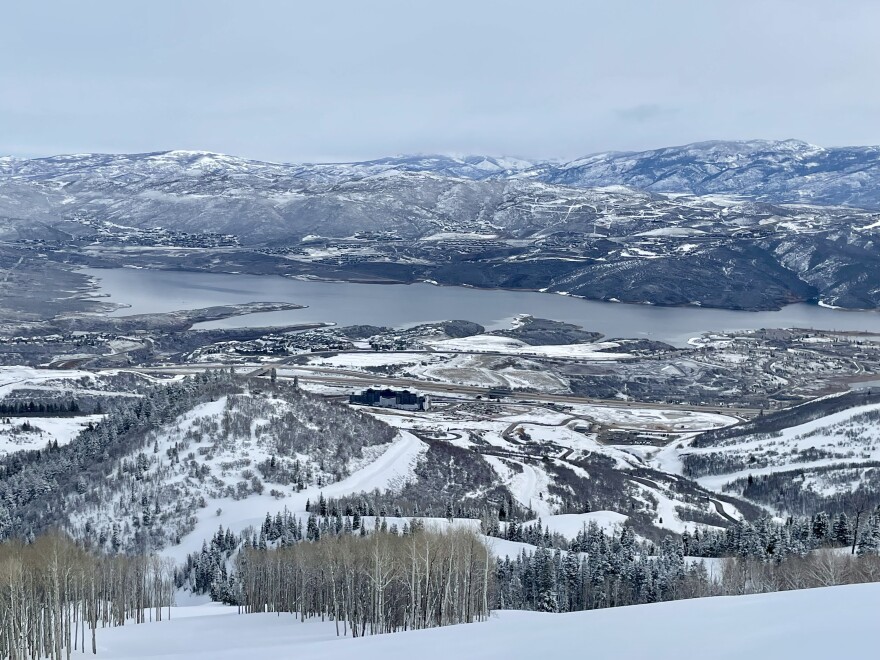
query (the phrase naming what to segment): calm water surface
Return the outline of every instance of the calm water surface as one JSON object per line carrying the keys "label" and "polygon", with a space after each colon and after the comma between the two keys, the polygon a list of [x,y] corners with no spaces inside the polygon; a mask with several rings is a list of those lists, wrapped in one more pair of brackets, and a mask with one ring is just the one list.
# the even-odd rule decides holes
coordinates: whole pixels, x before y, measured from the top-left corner
{"label": "calm water surface", "polygon": [[299,310],[252,314],[196,325],[201,328],[221,328],[280,325],[324,321],[341,325],[366,324],[396,327],[457,318],[473,321],[491,328],[505,327],[516,314],[525,314],[577,324],[610,337],[643,337],[683,345],[688,338],[706,331],[739,330],[776,327],[796,327],[829,330],[866,331],[880,332],[880,312],[845,312],[801,303],[770,312],[745,312],[692,307],[680,308],[598,302],[545,293],[432,286],[428,284],[390,285],[303,281],[274,276],[200,273],[119,268],[115,269],[87,269],[87,273],[98,280],[100,291],[112,302],[129,305],[112,313],[119,316],[251,302],[290,302],[308,306]]}

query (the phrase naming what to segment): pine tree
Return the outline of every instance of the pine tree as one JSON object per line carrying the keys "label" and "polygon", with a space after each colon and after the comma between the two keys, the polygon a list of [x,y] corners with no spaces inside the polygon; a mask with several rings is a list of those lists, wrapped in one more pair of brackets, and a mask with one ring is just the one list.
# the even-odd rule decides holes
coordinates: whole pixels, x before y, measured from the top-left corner
{"label": "pine tree", "polygon": [[310,514],[307,525],[306,538],[311,541],[316,541],[320,539],[320,531],[318,525],[317,517],[313,514]]}
{"label": "pine tree", "polygon": [[876,513],[866,521],[859,538],[858,555],[864,555],[875,554],[880,553],[880,516]]}
{"label": "pine tree", "polygon": [[833,531],[834,540],[841,545],[848,545],[851,541],[851,533],[850,524],[846,513],[841,513],[835,521]]}

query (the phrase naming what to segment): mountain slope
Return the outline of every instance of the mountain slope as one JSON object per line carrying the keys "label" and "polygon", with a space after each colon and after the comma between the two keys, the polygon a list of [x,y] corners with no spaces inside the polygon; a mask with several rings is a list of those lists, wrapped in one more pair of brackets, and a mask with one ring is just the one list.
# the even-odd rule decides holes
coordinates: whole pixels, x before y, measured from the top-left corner
{"label": "mountain slope", "polygon": [[590,187],[618,184],[656,192],[672,193],[741,195],[775,203],[796,203],[846,205],[880,209],[880,146],[823,148],[795,140],[776,141],[756,140],[737,142],[711,141],[641,152],[614,152],[597,154],[559,165],[540,165],[525,174],[550,183]]}
{"label": "mountain slope", "polygon": [[[177,151],[127,155],[89,154],[27,160],[0,160],[0,237],[12,252],[0,255],[0,268],[11,268],[18,260],[39,258],[99,266],[167,267],[368,281],[435,281],[442,284],[547,290],[603,300],[670,305],[694,304],[735,309],[773,309],[792,302],[813,301],[850,308],[880,308],[880,255],[876,248],[880,226],[877,213],[848,207],[780,204],[760,200],[792,197],[853,203],[862,197],[831,194],[836,190],[880,190],[874,183],[876,150],[862,148],[850,156],[797,143],[714,143],[635,154],[605,154],[558,166],[480,157],[404,157],[349,164],[293,165],[265,163],[206,152]],[[656,190],[747,194],[757,199],[659,194]],[[580,187],[610,183],[645,187],[647,191],[625,186]]]}

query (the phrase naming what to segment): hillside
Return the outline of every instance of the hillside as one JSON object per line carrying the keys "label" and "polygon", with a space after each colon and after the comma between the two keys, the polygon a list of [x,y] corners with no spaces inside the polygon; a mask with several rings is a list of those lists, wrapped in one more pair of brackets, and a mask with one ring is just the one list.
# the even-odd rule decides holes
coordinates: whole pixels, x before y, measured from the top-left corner
{"label": "hillside", "polygon": [[316,660],[355,657],[365,660],[409,657],[415,655],[424,660],[468,659],[505,660],[535,657],[552,649],[554,654],[628,660],[678,660],[686,649],[701,649],[716,660],[735,660],[743,657],[817,659],[851,655],[862,658],[874,644],[874,626],[880,598],[880,584],[867,584],[758,595],[701,599],[565,614],[506,611],[496,613],[486,622],[354,639],[336,637],[333,622],[301,621],[290,615],[259,614],[235,615],[235,608],[215,606],[175,607],[169,621],[102,630],[99,639],[99,657],[106,660],[181,660],[298,657]]}
{"label": "hillside", "polygon": [[840,204],[873,209],[880,207],[878,184],[880,180],[880,147],[860,146],[825,148],[797,140],[753,140],[749,141],[710,141],[640,152],[615,152],[595,154],[566,163],[538,165],[526,174],[548,182],[586,187],[613,185],[625,185],[655,192],[670,193],[740,195],[775,203]]}
{"label": "hillside", "polygon": [[[77,372],[6,371],[21,380],[7,386],[24,402],[32,382],[41,383],[44,401],[65,400],[83,393],[73,385],[82,382],[117,390],[97,390],[104,414],[12,418],[0,426],[0,536],[27,536],[59,525],[94,547],[106,550],[158,550],[179,560],[200,547],[221,525],[237,534],[259,527],[266,516],[289,512],[304,519],[318,499],[334,499],[339,512],[324,515],[324,525],[352,509],[402,527],[410,517],[469,518],[468,526],[506,514],[513,520],[538,522],[562,533],[559,545],[566,548],[584,525],[594,519],[611,532],[625,522],[644,538],[656,539],[702,525],[721,529],[735,520],[756,518],[756,508],[729,498],[718,504],[712,492],[684,478],[652,469],[629,448],[606,445],[586,429],[594,415],[615,415],[589,406],[561,414],[535,405],[504,406],[463,401],[440,404],[436,410],[416,413],[348,406],[298,389],[285,379],[273,384],[215,371],[158,385],[114,376],[107,381],[85,378]],[[631,424],[645,427],[716,428],[734,421],[729,417],[634,409]],[[500,529],[493,534],[519,542],[526,537]]]}
{"label": "hillside", "polygon": [[880,436],[877,429],[880,410],[876,395],[854,394],[822,399],[758,419],[742,427],[707,433],[695,440],[670,444],[652,457],[652,464],[661,469],[683,474],[710,490],[734,494],[771,508],[781,514],[800,510],[815,513],[825,510],[858,510],[860,498],[868,502],[875,502],[880,463]]}
{"label": "hillside", "polygon": [[399,157],[359,163],[286,165],[205,152],[177,151],[124,155],[86,154],[26,160],[0,160],[0,267],[9,268],[17,289],[52,264],[178,268],[185,253],[187,269],[316,277],[341,280],[411,282],[429,280],[444,284],[541,290],[623,302],[770,310],[792,302],[809,301],[850,308],[880,307],[876,237],[879,226],[874,208],[878,165],[876,149],[825,150],[798,143],[708,143],[639,154],[603,154],[565,164],[537,163],[486,157]]}
{"label": "hillside", "polygon": [[[198,377],[157,382],[126,371],[97,376],[75,371],[6,370],[7,408],[20,410],[37,400],[46,412],[4,418],[0,424],[0,521],[0,534],[19,536],[61,525],[99,549],[155,549],[181,560],[221,526],[237,534],[259,527],[266,516],[289,512],[304,520],[320,497],[335,501],[322,525],[353,509],[401,528],[411,517],[500,521],[491,534],[505,541],[534,541],[532,532],[510,532],[505,517],[561,534],[552,545],[568,549],[583,526],[595,520],[611,534],[624,524],[642,538],[660,542],[666,534],[723,529],[742,521],[757,521],[765,510],[780,514],[853,513],[859,482],[870,501],[880,459],[875,431],[878,403],[862,394],[834,397],[764,416],[734,427],[734,416],[653,406],[613,408],[586,403],[554,406],[538,403],[449,399],[419,413],[347,405],[292,387],[292,377],[309,378],[308,370],[281,368],[277,384],[209,370]],[[323,368],[339,364],[357,377],[355,358],[370,366],[369,358],[408,358],[371,353],[318,358]],[[79,411],[51,417],[51,410],[77,400]],[[435,365],[423,360],[420,367],[439,375]]]}

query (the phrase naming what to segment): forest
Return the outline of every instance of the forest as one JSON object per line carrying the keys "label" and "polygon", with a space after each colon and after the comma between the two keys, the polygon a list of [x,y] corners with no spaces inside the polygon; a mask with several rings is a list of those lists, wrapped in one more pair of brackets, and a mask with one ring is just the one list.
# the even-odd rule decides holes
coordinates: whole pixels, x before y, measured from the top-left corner
{"label": "forest", "polygon": [[193,528],[196,512],[203,508],[207,497],[242,499],[264,490],[264,481],[301,490],[307,485],[327,484],[347,476],[350,462],[360,457],[365,447],[390,443],[397,433],[391,427],[361,412],[298,389],[287,383],[253,384],[231,371],[218,370],[145,390],[142,397],[120,397],[108,405],[107,413],[100,422],[93,422],[66,446],[51,445],[39,451],[21,451],[0,458],[0,538],[30,538],[53,527],[63,528],[97,548],[141,552],[159,549],[175,543]]}
{"label": "forest", "polygon": [[[585,526],[572,541],[551,532],[538,521],[528,524],[484,518],[478,528],[491,548],[493,537],[535,546],[535,550],[494,559],[489,601],[492,608],[562,611],[603,608],[726,593],[732,590],[779,591],[796,578],[788,574],[820,560],[834,565],[836,574],[821,579],[867,581],[880,566],[880,508],[852,519],[845,513],[789,518],[782,523],[765,516],[754,523],[743,521],[725,530],[699,530],[665,538],[659,544],[639,539],[628,525],[608,532],[594,523]],[[261,527],[235,535],[221,527],[199,553],[192,553],[174,577],[177,585],[197,593],[210,593],[215,600],[250,607],[254,605],[242,589],[243,570],[249,570],[242,562],[294,548],[322,547],[320,552],[333,553],[339,540],[381,536],[396,541],[426,533],[423,519],[388,519],[382,515],[362,515],[357,507],[350,516],[323,497],[305,521],[287,511],[266,517]],[[724,570],[722,577],[708,575],[704,564],[694,558],[721,560]],[[751,580],[741,585],[743,566],[749,566],[749,575],[761,573],[761,583]],[[399,567],[400,559],[390,552],[387,560]]]}
{"label": "forest", "polygon": [[489,613],[491,554],[476,532],[460,528],[443,534],[416,527],[403,535],[387,531],[375,530],[367,536],[342,535],[325,537],[317,541],[290,545],[271,550],[248,549],[239,555],[236,568],[236,585],[239,602],[245,612],[288,612],[301,617],[326,617],[336,622],[338,634],[360,636],[472,622],[485,619]]}
{"label": "forest", "polygon": [[27,401],[19,400],[0,401],[0,417],[17,417],[38,416],[42,417],[61,416],[74,416],[82,414],[79,404],[75,398],[63,400],[53,400],[45,401],[32,399]]}

